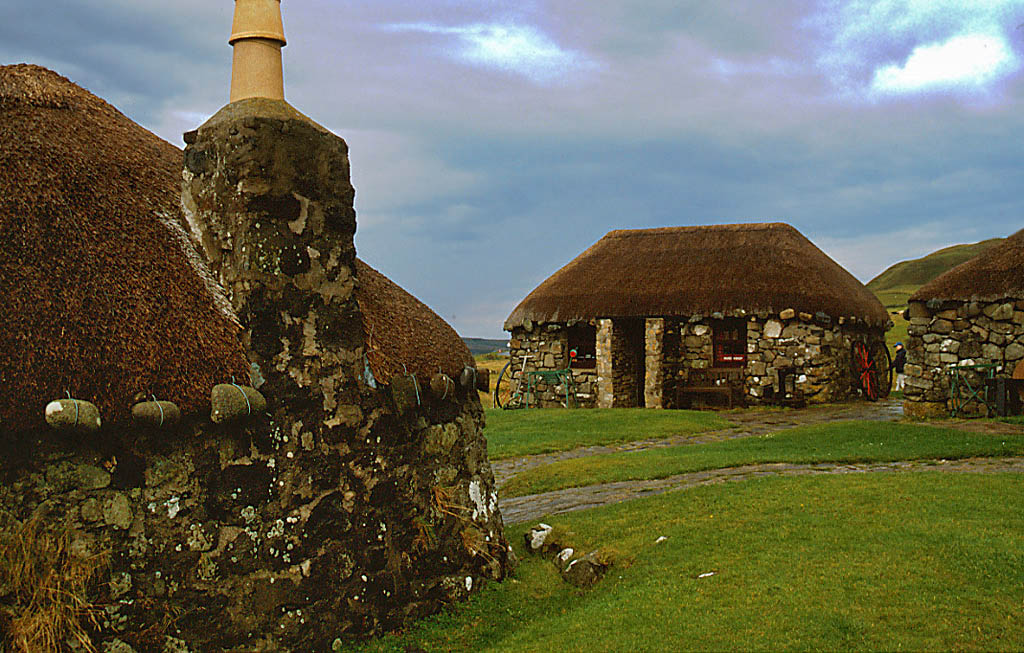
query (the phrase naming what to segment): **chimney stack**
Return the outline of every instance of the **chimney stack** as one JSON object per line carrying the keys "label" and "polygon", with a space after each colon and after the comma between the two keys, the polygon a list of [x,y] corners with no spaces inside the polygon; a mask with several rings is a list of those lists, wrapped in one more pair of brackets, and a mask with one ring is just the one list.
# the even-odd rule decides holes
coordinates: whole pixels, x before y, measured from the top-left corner
{"label": "chimney stack", "polygon": [[232,76],[229,102],[255,97],[284,100],[282,56],[281,49],[286,43],[281,15],[281,0],[236,0],[232,29],[229,44],[233,46]]}

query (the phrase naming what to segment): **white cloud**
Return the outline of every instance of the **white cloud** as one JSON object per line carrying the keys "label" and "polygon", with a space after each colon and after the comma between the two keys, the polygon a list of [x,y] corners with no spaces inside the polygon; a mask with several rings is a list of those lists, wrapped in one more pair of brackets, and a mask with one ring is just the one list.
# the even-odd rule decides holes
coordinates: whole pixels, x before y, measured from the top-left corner
{"label": "white cloud", "polygon": [[438,201],[443,198],[460,197],[473,191],[481,181],[481,175],[475,172],[454,167],[438,157],[423,140],[403,133],[381,130],[331,129],[346,140],[350,153],[352,181],[356,189],[356,206],[362,222],[370,223],[366,216],[377,216],[376,222],[381,224],[397,220],[414,205]]}
{"label": "white cloud", "polygon": [[817,15],[808,21],[824,33],[827,42],[817,62],[839,89],[858,95],[901,94],[940,91],[960,92],[985,90],[1022,67],[1020,59],[1014,52],[1011,42],[1024,12],[1024,0],[826,0]]}
{"label": "white cloud", "polygon": [[872,90],[883,93],[898,93],[947,88],[980,88],[1016,69],[1020,65],[1016,55],[1002,36],[978,34],[956,36],[942,43],[918,46],[901,66],[892,64],[877,68],[871,85]]}
{"label": "white cloud", "polygon": [[539,83],[546,83],[570,77],[573,73],[594,68],[595,64],[578,52],[562,48],[545,34],[530,26],[490,24],[477,24],[451,27],[424,23],[384,25],[385,30],[406,31],[453,36],[457,37],[457,44],[448,52],[455,58],[470,64],[518,74]]}

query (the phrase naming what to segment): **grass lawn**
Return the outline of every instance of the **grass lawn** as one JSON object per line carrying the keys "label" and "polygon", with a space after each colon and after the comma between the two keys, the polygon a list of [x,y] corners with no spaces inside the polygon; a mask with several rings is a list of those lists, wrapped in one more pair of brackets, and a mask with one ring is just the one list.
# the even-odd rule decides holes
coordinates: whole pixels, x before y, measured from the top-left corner
{"label": "grass lawn", "polygon": [[617,560],[608,575],[590,591],[575,590],[561,581],[551,563],[523,555],[521,541],[527,525],[508,527],[507,534],[522,560],[514,579],[488,585],[471,601],[417,626],[408,633],[364,644],[360,651],[569,651],[601,652],[703,650],[1024,650],[1024,501],[1019,475],[909,473],[757,479],[742,483],[704,487],[551,518],[548,523],[571,534],[570,539],[584,551],[600,545]]}
{"label": "grass lawn", "polygon": [[490,459],[498,459],[531,454],[564,451],[584,446],[599,445],[696,433],[730,427],[730,423],[710,411],[657,410],[637,409],[536,409],[512,410],[486,409],[487,426],[484,432],[487,439]]}
{"label": "grass lawn", "polygon": [[886,332],[886,343],[890,351],[891,356],[895,357],[895,344],[900,341],[906,346],[908,342],[908,331],[909,323],[903,317],[889,315],[894,323],[894,327]]}
{"label": "grass lawn", "polygon": [[759,463],[873,462],[920,459],[955,459],[978,456],[1007,456],[1024,454],[1024,436],[979,434],[917,424],[848,421],[800,427],[762,436],[738,439],[715,443],[662,448],[564,460],[525,471],[511,479],[501,490],[502,497],[520,496],[559,489],[616,481],[662,478],[681,473]]}

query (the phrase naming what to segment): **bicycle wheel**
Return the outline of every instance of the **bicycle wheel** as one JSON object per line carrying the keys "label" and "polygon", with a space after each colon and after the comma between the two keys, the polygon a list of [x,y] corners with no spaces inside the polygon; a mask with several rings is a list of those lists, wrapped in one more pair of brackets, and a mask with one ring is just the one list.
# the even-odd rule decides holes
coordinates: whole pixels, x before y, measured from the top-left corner
{"label": "bicycle wheel", "polygon": [[504,365],[497,378],[493,394],[493,407],[505,409],[511,407],[513,397],[512,360]]}

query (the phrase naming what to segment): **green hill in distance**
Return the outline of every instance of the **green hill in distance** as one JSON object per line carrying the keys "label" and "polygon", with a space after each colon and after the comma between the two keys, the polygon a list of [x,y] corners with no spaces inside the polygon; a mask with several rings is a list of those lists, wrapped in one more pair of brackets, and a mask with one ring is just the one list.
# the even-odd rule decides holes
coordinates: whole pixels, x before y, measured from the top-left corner
{"label": "green hill in distance", "polygon": [[885,307],[891,311],[905,307],[909,297],[919,288],[946,271],[976,256],[986,249],[1005,239],[995,238],[971,244],[956,245],[939,250],[923,257],[894,264],[866,284],[867,288],[872,291]]}
{"label": "green hill in distance", "polygon": [[478,355],[504,351],[507,352],[508,348],[508,339],[490,339],[463,337],[462,338],[474,356]]}

